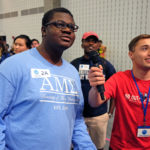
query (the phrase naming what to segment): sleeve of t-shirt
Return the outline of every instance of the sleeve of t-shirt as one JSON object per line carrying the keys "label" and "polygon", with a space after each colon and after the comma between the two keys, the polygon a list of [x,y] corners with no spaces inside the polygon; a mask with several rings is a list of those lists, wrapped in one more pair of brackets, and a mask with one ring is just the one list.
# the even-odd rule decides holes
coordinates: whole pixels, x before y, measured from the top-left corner
{"label": "sleeve of t-shirt", "polygon": [[75,123],[74,128],[72,140],[74,150],[96,150],[96,148],[91,139],[87,131],[87,128],[84,122],[84,120],[81,109],[77,112],[79,113],[77,114]]}
{"label": "sleeve of t-shirt", "polygon": [[0,144],[1,142],[0,146],[0,150],[4,150],[5,148],[5,131],[6,129],[5,118],[9,113],[9,105],[11,101],[12,97],[13,94],[15,89],[14,88],[10,82],[0,73]]}
{"label": "sleeve of t-shirt", "polygon": [[117,85],[116,74],[115,74],[109,78],[104,85],[105,87],[105,91],[104,96],[105,94],[106,99],[110,99],[111,98],[115,99],[117,92],[116,94],[117,89]]}
{"label": "sleeve of t-shirt", "polygon": [[87,128],[84,121],[83,114],[83,110],[84,102],[83,95],[81,91],[82,91],[81,88],[80,80],[78,77],[78,81],[80,100],[80,104],[79,104],[76,116],[74,127],[72,141],[74,150],[96,150],[96,148],[91,139],[87,131]]}

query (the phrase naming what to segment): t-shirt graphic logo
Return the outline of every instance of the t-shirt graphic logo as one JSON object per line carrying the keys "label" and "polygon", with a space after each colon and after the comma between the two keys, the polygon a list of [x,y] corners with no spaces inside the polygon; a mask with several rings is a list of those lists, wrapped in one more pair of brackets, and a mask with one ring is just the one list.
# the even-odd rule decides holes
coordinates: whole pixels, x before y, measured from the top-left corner
{"label": "t-shirt graphic logo", "polygon": [[88,76],[89,66],[88,64],[80,64],[79,67],[79,71],[80,79],[83,80],[88,80]]}
{"label": "t-shirt graphic logo", "polygon": [[68,104],[79,104],[80,99],[77,87],[74,79],[63,76],[53,74],[52,73],[50,78],[43,78],[42,80],[42,84],[40,90],[41,96],[40,94],[41,99],[40,102],[58,103]]}
{"label": "t-shirt graphic logo", "polygon": [[50,77],[51,75],[50,76],[50,71],[47,69],[31,69],[31,74],[32,78],[41,78]]}

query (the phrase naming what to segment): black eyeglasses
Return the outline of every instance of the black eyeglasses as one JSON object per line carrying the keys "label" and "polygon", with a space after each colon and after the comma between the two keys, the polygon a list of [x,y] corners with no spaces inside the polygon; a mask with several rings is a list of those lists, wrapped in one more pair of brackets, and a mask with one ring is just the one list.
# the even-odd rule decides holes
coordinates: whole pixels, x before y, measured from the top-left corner
{"label": "black eyeglasses", "polygon": [[79,26],[72,24],[68,24],[63,21],[54,21],[56,22],[51,22],[46,24],[45,26],[52,25],[53,25],[58,28],[60,29],[64,29],[68,27],[72,32],[77,32],[77,31],[79,27]]}

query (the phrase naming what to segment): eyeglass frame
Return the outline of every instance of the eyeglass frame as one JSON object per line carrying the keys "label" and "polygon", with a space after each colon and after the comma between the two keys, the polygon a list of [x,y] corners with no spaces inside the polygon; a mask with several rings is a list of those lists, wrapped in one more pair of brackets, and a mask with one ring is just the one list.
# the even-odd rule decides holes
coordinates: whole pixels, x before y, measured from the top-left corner
{"label": "eyeglass frame", "polygon": [[[52,25],[53,25],[58,28],[60,29],[64,29],[68,27],[72,32],[77,32],[77,31],[79,28],[79,26],[72,24],[68,24],[63,21],[59,20],[52,22],[47,22],[49,23],[45,24],[45,26]],[[63,23],[64,26],[58,26],[61,24],[62,25]],[[74,29],[70,28],[73,27],[74,27]]]}

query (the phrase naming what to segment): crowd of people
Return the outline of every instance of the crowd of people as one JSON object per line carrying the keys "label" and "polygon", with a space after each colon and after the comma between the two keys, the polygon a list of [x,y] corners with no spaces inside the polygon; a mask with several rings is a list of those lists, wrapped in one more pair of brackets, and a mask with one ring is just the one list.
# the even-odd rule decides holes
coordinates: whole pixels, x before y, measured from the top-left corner
{"label": "crowd of people", "polygon": [[0,63],[6,59],[7,58],[15,54],[17,54],[21,52],[25,51],[32,48],[40,46],[39,45],[39,41],[36,39],[32,39],[32,41],[28,35],[21,34],[23,35],[19,35],[15,37],[14,38],[13,43],[10,49],[9,48],[9,43],[8,45],[5,40],[4,42],[1,38],[0,41]]}
{"label": "crowd of people", "polygon": [[[62,58],[63,52],[73,45],[75,38],[75,32],[77,32],[79,27],[75,23],[73,15],[68,9],[60,7],[52,9],[46,12],[43,17],[41,31],[42,41],[40,42],[35,38],[31,40],[29,36],[24,34],[19,35],[14,38],[12,48],[0,39],[0,82],[2,86],[0,86],[0,150],[29,150],[33,149],[40,150],[42,149],[47,150],[68,150],[72,149],[77,150],[104,150],[106,142],[106,138],[108,121],[115,108],[115,114],[109,150],[146,150],[150,149],[149,138],[150,140],[150,106],[149,102],[150,94],[150,35],[146,34],[139,35],[132,39],[129,45],[129,53],[133,66],[131,70],[121,71],[116,73],[115,67],[106,59],[106,46],[103,45],[101,37],[96,33],[92,31],[85,32],[81,38],[81,48],[84,52],[83,56],[76,58],[69,63]],[[108,110],[108,100],[110,101]]]}

